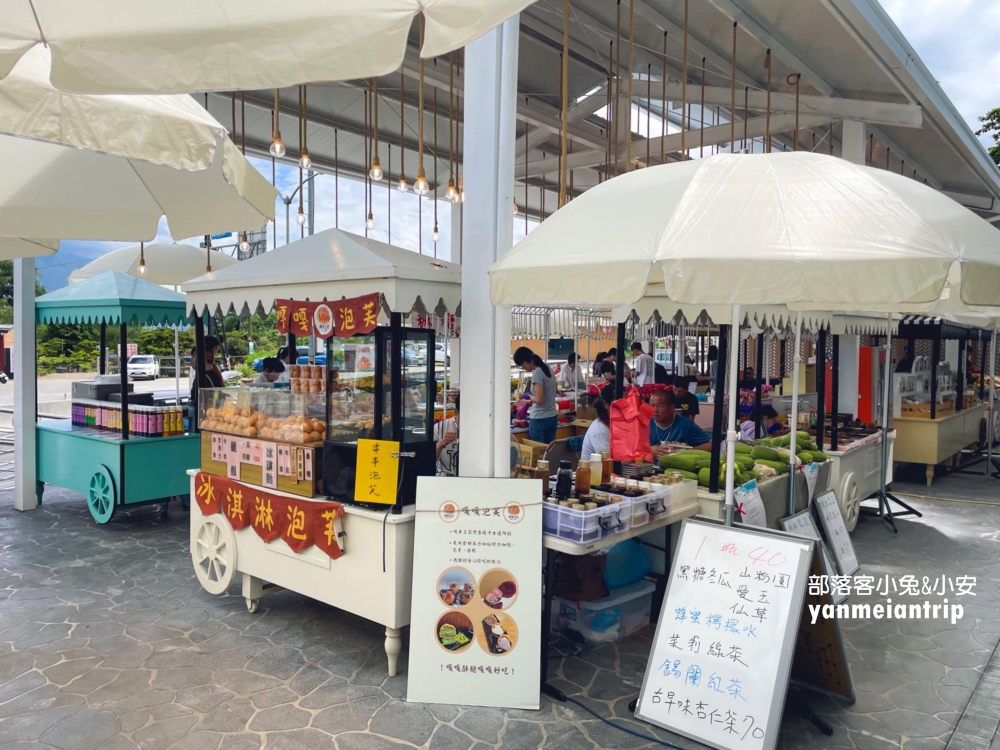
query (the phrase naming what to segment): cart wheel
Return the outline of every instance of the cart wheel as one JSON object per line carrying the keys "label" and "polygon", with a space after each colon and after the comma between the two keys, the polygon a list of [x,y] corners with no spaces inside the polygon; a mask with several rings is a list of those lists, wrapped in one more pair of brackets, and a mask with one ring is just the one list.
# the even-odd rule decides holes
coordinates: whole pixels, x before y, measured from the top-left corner
{"label": "cart wheel", "polygon": [[986,418],[980,419],[979,430],[978,448],[985,448],[988,440],[988,424]]}
{"label": "cart wheel", "polygon": [[245,598],[246,604],[249,613],[253,614],[258,611],[260,599]]}
{"label": "cart wheel", "polygon": [[107,467],[100,464],[90,480],[88,490],[88,507],[93,518],[98,524],[107,524],[114,514],[116,501],[116,490],[113,477]]}
{"label": "cart wheel", "polygon": [[849,472],[844,476],[839,493],[839,503],[846,527],[849,532],[853,531],[856,526],[859,517],[860,505],[859,491],[853,472]]}
{"label": "cart wheel", "polygon": [[209,593],[218,595],[224,593],[234,581],[237,567],[237,553],[235,537],[228,523],[219,520],[222,516],[212,515],[203,517],[200,525],[196,532],[191,552],[196,575],[203,588]]}

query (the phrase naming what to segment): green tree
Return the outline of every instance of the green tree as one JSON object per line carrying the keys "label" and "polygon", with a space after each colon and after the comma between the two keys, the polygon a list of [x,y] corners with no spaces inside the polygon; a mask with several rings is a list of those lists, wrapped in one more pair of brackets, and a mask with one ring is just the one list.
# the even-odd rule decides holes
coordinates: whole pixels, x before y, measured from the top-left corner
{"label": "green tree", "polygon": [[[0,261],[0,299],[12,301],[13,297],[13,261],[9,260]],[[36,297],[46,293],[46,288],[40,283],[39,269],[36,268],[35,273],[36,277],[35,288]]]}
{"label": "green tree", "polygon": [[976,132],[976,135],[987,135],[993,137],[994,143],[988,150],[995,163],[1000,167],[1000,107],[989,110],[985,115],[976,118],[984,125],[981,129]]}

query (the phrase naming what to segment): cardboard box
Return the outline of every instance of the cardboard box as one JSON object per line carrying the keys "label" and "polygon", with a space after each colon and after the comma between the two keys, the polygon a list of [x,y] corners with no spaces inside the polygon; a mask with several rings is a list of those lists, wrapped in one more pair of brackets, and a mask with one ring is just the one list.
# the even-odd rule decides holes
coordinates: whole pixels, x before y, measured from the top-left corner
{"label": "cardboard box", "polygon": [[579,420],[592,420],[597,418],[596,408],[588,406],[579,406],[576,410],[576,418]]}
{"label": "cardboard box", "polygon": [[519,462],[522,468],[533,468],[537,465],[537,461],[543,457],[549,445],[547,444],[526,439],[521,439],[518,444],[519,456]]}
{"label": "cardboard box", "polygon": [[569,424],[575,429],[575,435],[584,435],[594,420],[592,419],[584,419],[578,418]]}

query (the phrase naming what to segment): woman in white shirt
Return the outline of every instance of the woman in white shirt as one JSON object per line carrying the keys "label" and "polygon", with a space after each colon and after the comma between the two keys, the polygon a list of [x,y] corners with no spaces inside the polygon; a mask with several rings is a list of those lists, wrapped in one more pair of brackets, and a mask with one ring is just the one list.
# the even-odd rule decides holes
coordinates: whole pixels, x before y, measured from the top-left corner
{"label": "woman in white shirt", "polygon": [[268,357],[264,359],[261,374],[256,377],[251,385],[254,386],[273,386],[274,382],[279,382],[281,376],[285,371],[285,365],[277,358]]}
{"label": "woman in white shirt", "polygon": [[610,407],[614,397],[614,386],[605,386],[601,392],[600,397],[596,399],[594,406],[597,412],[597,417],[588,428],[585,434],[581,450],[581,460],[588,460],[592,454],[610,451]]}

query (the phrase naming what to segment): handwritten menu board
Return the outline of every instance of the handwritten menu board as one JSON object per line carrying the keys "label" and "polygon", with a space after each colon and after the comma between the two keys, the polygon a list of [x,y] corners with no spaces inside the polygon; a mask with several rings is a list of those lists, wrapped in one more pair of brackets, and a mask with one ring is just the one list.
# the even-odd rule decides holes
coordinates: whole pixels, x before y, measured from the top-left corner
{"label": "handwritten menu board", "polygon": [[[784,531],[817,540],[822,558],[823,568],[822,575],[830,576],[837,575],[838,570],[826,546],[822,541],[822,536],[813,522],[811,512],[807,509],[796,514],[778,520]],[[836,593],[832,595],[833,604],[840,604],[849,597],[837,586]]]}
{"label": "handwritten menu board", "polygon": [[808,576],[807,570],[814,552],[814,542],[745,527],[729,527],[691,519],[684,520],[635,716],[713,747],[725,749],[770,750],[776,746]]}
{"label": "handwritten menu board", "polygon": [[853,575],[860,567],[836,497],[833,491],[828,491],[816,497],[815,501],[824,533],[842,575]]}

